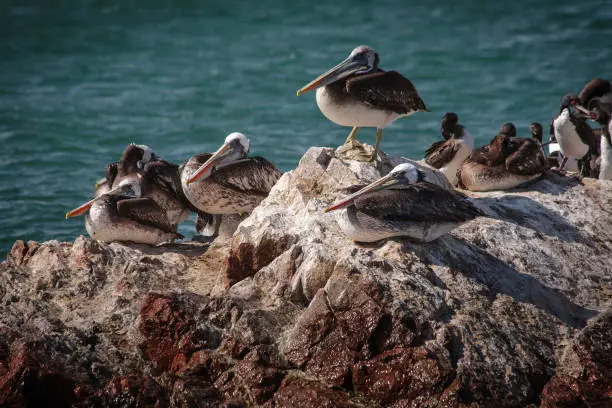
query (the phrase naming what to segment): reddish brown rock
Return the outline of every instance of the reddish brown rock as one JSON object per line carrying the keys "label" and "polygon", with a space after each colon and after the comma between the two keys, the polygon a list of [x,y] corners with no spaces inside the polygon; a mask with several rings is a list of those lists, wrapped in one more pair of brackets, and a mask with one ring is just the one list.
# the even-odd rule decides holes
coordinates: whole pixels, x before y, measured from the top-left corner
{"label": "reddish brown rock", "polygon": [[221,334],[213,328],[208,326],[198,326],[194,320],[194,307],[190,298],[157,294],[150,294],[144,299],[140,314],[140,323],[139,330],[146,339],[139,346],[147,358],[154,362],[156,368],[161,371],[181,371],[194,352],[203,349],[217,348],[221,341]]}
{"label": "reddish brown rock", "polygon": [[165,408],[170,406],[167,392],[156,382],[150,377],[145,374],[134,375],[115,377],[110,381],[101,389],[83,401],[75,405],[80,408],[109,407],[121,407],[125,406],[136,407],[148,407]]}
{"label": "reddish brown rock", "polygon": [[340,389],[335,388],[331,388],[319,382],[296,377],[287,377],[283,381],[279,389],[274,396],[274,408],[281,408],[355,408],[364,406],[364,405],[351,401],[348,394]]}
{"label": "reddish brown rock", "polygon": [[437,394],[441,394],[452,374],[452,370],[448,362],[441,362],[422,347],[405,349],[399,348],[383,352],[371,360],[358,363],[353,366],[352,373],[352,383],[355,391],[362,393],[367,397],[377,401],[382,404],[386,404],[399,400],[412,402],[416,400],[425,401]]}
{"label": "reddish brown rock", "polygon": [[567,347],[556,373],[546,385],[542,393],[541,406],[548,408],[557,407],[564,408],[599,407],[603,408],[612,406],[612,311],[608,311],[590,322]]}

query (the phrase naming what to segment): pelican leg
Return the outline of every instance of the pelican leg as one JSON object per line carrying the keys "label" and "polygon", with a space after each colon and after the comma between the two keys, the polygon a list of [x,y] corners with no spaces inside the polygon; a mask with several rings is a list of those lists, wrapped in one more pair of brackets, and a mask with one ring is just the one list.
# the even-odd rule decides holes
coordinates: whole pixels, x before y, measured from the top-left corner
{"label": "pelican leg", "polygon": [[371,158],[370,157],[370,161],[374,161],[378,160],[378,158],[380,143],[382,137],[382,133],[383,129],[379,128],[377,129],[376,138],[376,142],[374,151]]}
{"label": "pelican leg", "polygon": [[359,127],[356,126],[352,128],[352,129],[344,143],[345,145],[350,143],[351,144],[352,144],[357,141],[355,139],[357,131],[358,131]]}

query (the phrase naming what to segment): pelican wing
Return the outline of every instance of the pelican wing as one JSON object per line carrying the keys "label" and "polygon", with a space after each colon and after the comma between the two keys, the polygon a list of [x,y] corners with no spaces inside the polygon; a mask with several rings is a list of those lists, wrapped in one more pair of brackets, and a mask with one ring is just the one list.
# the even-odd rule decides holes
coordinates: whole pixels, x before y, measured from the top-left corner
{"label": "pelican wing", "polygon": [[506,159],[506,167],[510,173],[527,174],[538,174],[543,172],[548,169],[547,161],[540,144],[532,139],[524,138],[512,138],[510,141],[510,150],[511,152]]}
{"label": "pelican wing", "polygon": [[249,157],[249,158],[214,167],[211,178],[216,182],[223,185],[228,188],[254,195],[267,196],[270,190],[281,176],[281,172],[271,163],[262,157]]}
{"label": "pelican wing", "polygon": [[355,209],[376,218],[399,221],[425,221],[448,222],[459,222],[469,220],[484,214],[477,208],[460,192],[446,190],[429,183],[422,182],[406,187],[383,190],[361,196],[354,201]]}
{"label": "pelican wing", "polygon": [[458,151],[460,146],[453,137],[447,140],[434,142],[426,151],[425,154],[426,163],[435,168],[439,169],[450,162]]}
{"label": "pelican wing", "polygon": [[415,110],[428,111],[412,82],[395,71],[379,71],[374,73],[361,75],[349,78],[346,82],[346,91],[353,96],[365,103],[382,110],[392,111],[398,114],[405,114]]}
{"label": "pelican wing", "polygon": [[174,232],[165,212],[155,201],[149,198],[132,198],[117,201],[117,211],[120,216],[136,221],[142,224],[146,225],[169,232]]}
{"label": "pelican wing", "polygon": [[150,182],[158,185],[172,195],[178,195],[182,194],[181,182],[180,179],[179,166],[164,160],[157,160],[146,164],[144,170],[144,179]]}

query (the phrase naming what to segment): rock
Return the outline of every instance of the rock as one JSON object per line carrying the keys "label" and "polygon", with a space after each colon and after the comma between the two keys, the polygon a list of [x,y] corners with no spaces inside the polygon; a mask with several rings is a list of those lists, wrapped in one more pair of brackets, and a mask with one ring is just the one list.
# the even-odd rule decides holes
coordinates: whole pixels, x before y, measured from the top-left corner
{"label": "rock", "polygon": [[[368,183],[381,175],[370,163],[352,161],[327,148],[311,148],[295,170],[285,173],[266,199],[237,228],[231,240],[219,239],[210,244],[185,243],[156,246],[100,243],[80,236],[74,243],[17,241],[0,270],[0,406],[59,406],[94,407],[102,406],[353,407],[608,406],[610,402],[612,312],[610,308],[612,241],[611,219],[612,181],[585,179],[581,182],[551,173],[528,187],[505,192],[467,193],[486,214],[429,244],[417,244],[401,238],[359,247],[342,235],[333,215],[321,211],[344,194],[343,189],[357,183]],[[405,159],[386,157],[380,167],[386,171]]]}

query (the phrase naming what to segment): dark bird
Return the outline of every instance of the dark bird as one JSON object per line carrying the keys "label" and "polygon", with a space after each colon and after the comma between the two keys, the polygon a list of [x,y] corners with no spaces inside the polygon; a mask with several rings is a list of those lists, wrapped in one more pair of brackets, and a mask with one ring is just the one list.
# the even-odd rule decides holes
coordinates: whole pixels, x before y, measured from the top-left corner
{"label": "dark bird", "polygon": [[576,95],[568,94],[561,99],[560,106],[560,113],[553,121],[554,136],[559,145],[559,148],[564,157],[560,167],[562,171],[568,158],[574,158],[578,160],[578,165],[581,176],[593,176],[591,170],[591,160],[597,157],[599,148],[597,137],[591,128],[586,122],[584,114],[590,115],[590,112],[580,105],[580,100]]}
{"label": "dark bird", "polygon": [[447,233],[464,223],[485,214],[475,207],[467,197],[456,191],[446,189],[428,181],[426,174],[409,163],[402,163],[394,168],[389,174],[366,186],[355,186],[352,190],[359,190],[326,209],[325,212],[340,210],[337,215],[336,219],[342,231],[352,240],[358,242],[372,242],[396,236],[405,236],[421,242],[429,242]]}
{"label": "dark bird", "polygon": [[515,187],[538,178],[548,169],[548,163],[540,144],[531,138],[515,138],[499,133],[488,145],[477,148],[463,164],[458,172],[459,185],[463,188],[475,191],[503,190]]}
{"label": "dark bird", "polygon": [[585,85],[581,91],[579,95],[580,105],[584,107],[591,108],[590,104],[593,99],[601,97],[605,95],[612,95],[612,84],[609,80],[605,80],[598,78],[594,78]]}
{"label": "dark bird", "polygon": [[456,113],[450,112],[444,115],[441,121],[441,127],[440,131],[444,140],[435,142],[425,151],[425,162],[429,165],[437,169],[442,172],[454,187],[457,183],[457,178],[456,174],[462,163],[471,153],[474,147],[474,139],[470,133],[464,127],[458,123],[458,117]]}
{"label": "dark bird", "polygon": [[152,245],[183,238],[180,234],[176,233],[174,227],[169,221],[164,210],[151,198],[142,198],[140,182],[135,178],[126,178],[106,193],[100,195],[66,214],[66,219],[80,215],[85,214],[85,223],[86,229],[91,237],[104,242],[127,241]]}
{"label": "dark bird", "polygon": [[515,125],[511,122],[507,122],[502,125],[500,129],[499,133],[510,137],[515,137],[517,136],[516,129]]}
{"label": "dark bird", "polygon": [[532,122],[529,127],[529,129],[533,139],[537,140],[541,145],[543,141],[543,128],[541,124],[537,122]]}
{"label": "dark bird", "polygon": [[375,149],[373,155],[367,159],[375,160],[378,156],[383,129],[400,117],[408,116],[418,111],[428,111],[412,82],[395,71],[385,71],[379,68],[379,54],[369,47],[363,45],[354,49],[346,59],[297,91],[297,95],[316,89],[316,101],[321,112],[331,121],[342,126],[349,126],[353,128],[344,144],[358,144],[355,140],[355,135],[359,127],[372,127],[377,128]]}
{"label": "dark bird", "polygon": [[248,139],[241,133],[236,132],[227,136],[224,143],[214,154],[206,153],[196,155],[190,158],[180,169],[182,190],[192,205],[201,211],[212,214],[237,214],[250,213],[268,194],[281,175],[280,171],[271,163],[262,157],[248,157],[250,145]]}

